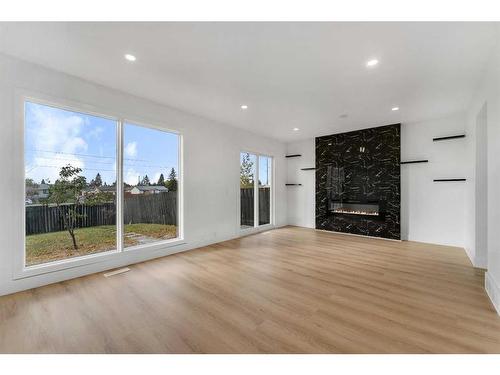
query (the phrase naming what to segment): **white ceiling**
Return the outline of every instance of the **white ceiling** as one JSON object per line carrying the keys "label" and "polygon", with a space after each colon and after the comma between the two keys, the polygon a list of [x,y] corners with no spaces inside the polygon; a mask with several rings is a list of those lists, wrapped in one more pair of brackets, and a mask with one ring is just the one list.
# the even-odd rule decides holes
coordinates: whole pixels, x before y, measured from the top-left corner
{"label": "white ceiling", "polygon": [[[489,23],[21,23],[0,23],[0,51],[30,61],[225,123],[285,141],[289,141],[341,131],[400,122],[417,121],[439,117],[465,109],[477,85],[497,35],[497,24]],[[380,62],[376,68],[367,69],[364,63],[371,58],[377,58]],[[130,64],[123,57],[126,52],[136,55],[137,61]],[[250,107],[245,112],[239,108],[243,103]],[[399,112],[390,111],[393,106],[401,107]],[[291,131],[295,127],[301,128],[298,132]]]}

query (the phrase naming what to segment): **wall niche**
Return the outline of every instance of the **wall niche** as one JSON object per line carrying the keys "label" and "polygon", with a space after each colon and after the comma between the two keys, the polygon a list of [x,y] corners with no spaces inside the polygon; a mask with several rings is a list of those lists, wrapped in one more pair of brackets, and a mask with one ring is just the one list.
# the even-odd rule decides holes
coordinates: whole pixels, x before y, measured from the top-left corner
{"label": "wall niche", "polygon": [[400,124],[390,125],[319,137],[315,139],[316,159],[316,229],[400,240]]}

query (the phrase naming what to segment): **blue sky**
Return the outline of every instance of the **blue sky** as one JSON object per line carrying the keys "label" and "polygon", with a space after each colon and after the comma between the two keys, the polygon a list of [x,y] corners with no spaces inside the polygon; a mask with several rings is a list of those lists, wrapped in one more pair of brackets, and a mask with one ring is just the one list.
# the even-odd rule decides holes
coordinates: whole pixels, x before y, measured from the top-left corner
{"label": "blue sky", "polygon": [[264,156],[259,156],[259,181],[264,185],[270,185],[272,176],[271,174],[272,162],[272,158]]}
{"label": "blue sky", "polygon": [[146,173],[152,182],[157,182],[162,172],[166,180],[172,167],[177,171],[178,159],[178,135],[153,129],[141,127],[131,124],[125,124],[124,131],[124,181],[130,184],[135,184],[139,176],[143,177]]}
{"label": "blue sky", "polygon": [[[265,156],[259,156],[259,181],[264,185],[269,185],[271,181],[272,175],[272,158]],[[256,155],[250,153],[250,160],[253,164],[253,173],[255,173],[256,165]],[[244,156],[248,153],[240,153],[240,163],[242,163]]]}
{"label": "blue sky", "polygon": [[[94,178],[99,171],[103,181],[112,184],[116,179],[116,121],[33,103],[26,102],[25,111],[25,163],[26,177],[31,178],[38,183],[43,179],[53,182],[57,179],[61,167],[70,164],[83,169],[82,175],[86,177],[88,182]],[[139,177],[147,174],[152,182],[156,182],[162,172],[166,179],[172,167],[177,171],[178,159],[178,136],[175,134],[125,123],[124,130],[124,181],[130,184],[136,184]]]}

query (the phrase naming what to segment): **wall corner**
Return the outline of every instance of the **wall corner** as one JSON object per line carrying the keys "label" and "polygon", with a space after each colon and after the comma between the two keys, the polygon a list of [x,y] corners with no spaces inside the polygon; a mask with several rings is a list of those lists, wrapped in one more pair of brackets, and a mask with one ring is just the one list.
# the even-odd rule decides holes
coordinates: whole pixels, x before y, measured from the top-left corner
{"label": "wall corner", "polygon": [[485,289],[494,307],[499,315],[500,315],[500,286],[497,281],[493,278],[493,276],[491,272],[486,272],[485,275]]}

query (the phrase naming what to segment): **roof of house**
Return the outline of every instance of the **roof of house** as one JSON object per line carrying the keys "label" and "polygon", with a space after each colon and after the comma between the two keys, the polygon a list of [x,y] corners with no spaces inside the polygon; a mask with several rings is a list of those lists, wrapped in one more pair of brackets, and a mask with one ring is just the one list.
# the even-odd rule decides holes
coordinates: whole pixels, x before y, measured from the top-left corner
{"label": "roof of house", "polygon": [[168,191],[168,189],[164,186],[160,185],[152,186],[142,186],[138,185],[138,186],[133,187],[139,189],[137,190],[146,191],[150,191],[154,190],[163,191]]}
{"label": "roof of house", "polygon": [[98,188],[99,190],[104,192],[109,191],[107,192],[111,191],[115,191],[116,190],[116,186],[107,185],[105,186],[99,186]]}
{"label": "roof of house", "polygon": [[84,190],[87,192],[113,192],[116,190],[116,186],[100,186],[98,187],[89,187]]}

